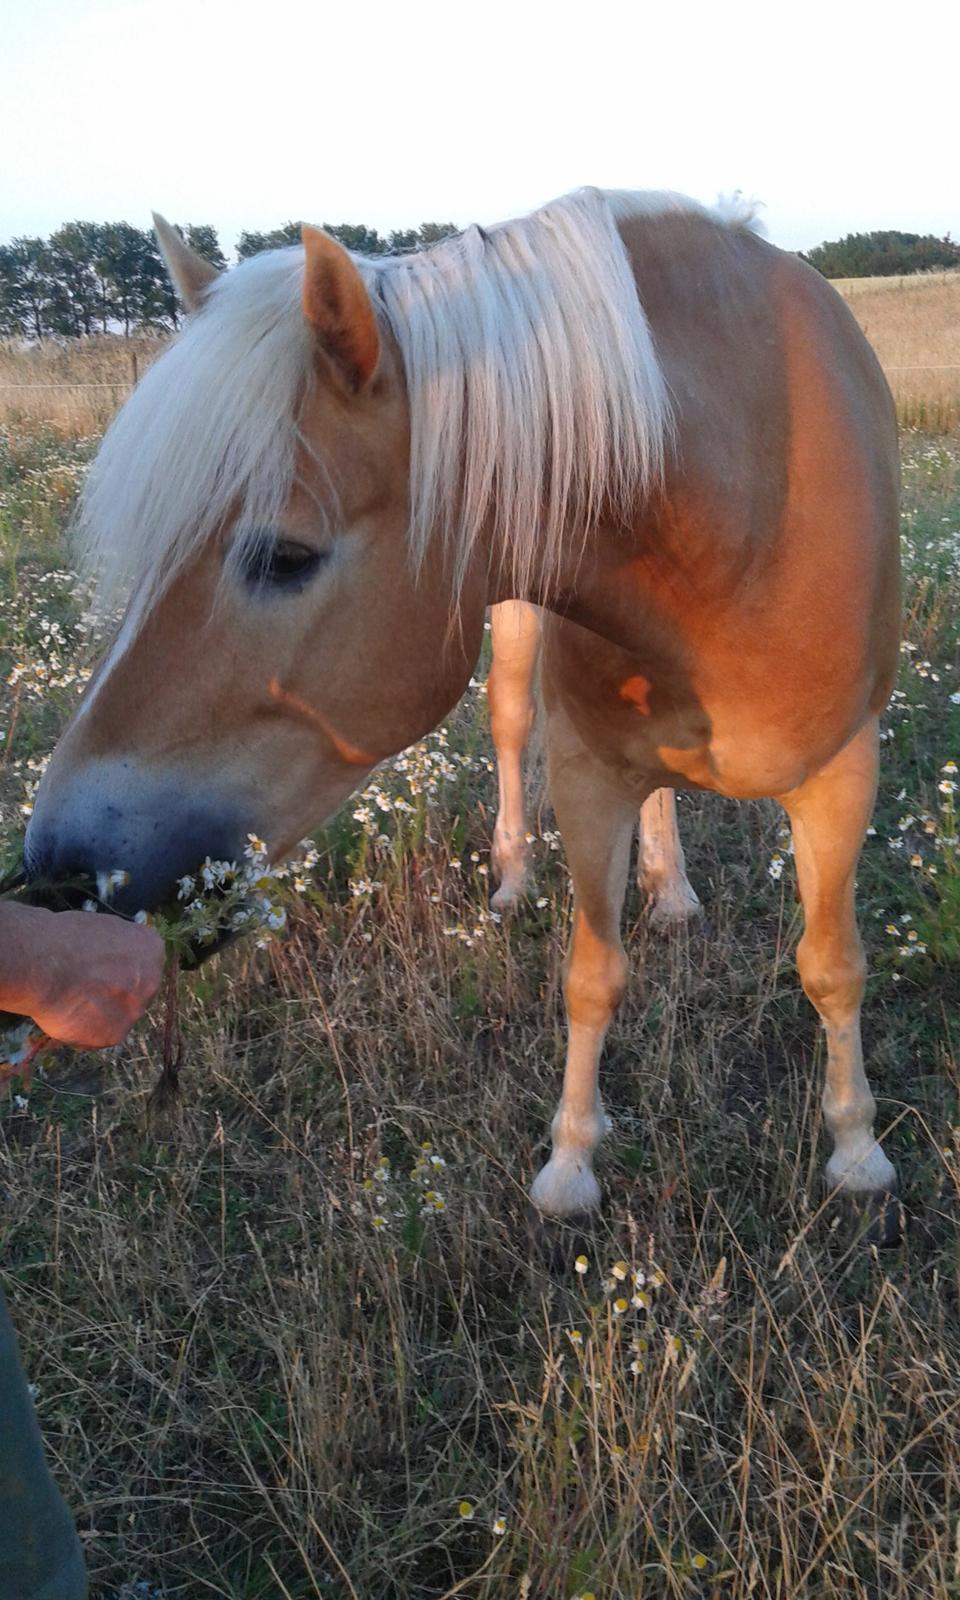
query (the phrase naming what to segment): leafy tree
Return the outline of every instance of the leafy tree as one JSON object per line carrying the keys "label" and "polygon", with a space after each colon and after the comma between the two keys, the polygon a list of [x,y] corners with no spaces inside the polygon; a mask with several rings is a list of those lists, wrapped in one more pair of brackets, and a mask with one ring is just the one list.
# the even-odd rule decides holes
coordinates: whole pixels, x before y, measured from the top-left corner
{"label": "leafy tree", "polygon": [[0,337],[21,337],[26,331],[26,315],[19,253],[12,244],[0,245]]}
{"label": "leafy tree", "polygon": [[960,267],[960,246],[953,242],[948,235],[943,238],[893,230],[881,230],[868,233],[849,234],[837,241],[825,242],[807,252],[804,258],[828,278],[903,275],[939,268]]}
{"label": "leafy tree", "polygon": [[262,252],[300,243],[301,235],[301,222],[289,222],[282,227],[269,232],[247,231],[242,232],[237,245],[237,255],[242,260]]}
{"label": "leafy tree", "polygon": [[395,230],[389,235],[389,250],[395,253],[407,253],[426,248],[433,244],[460,232],[452,223],[434,223],[424,222],[419,229]]}
{"label": "leafy tree", "polygon": [[[458,232],[452,223],[423,223],[419,229],[395,230],[386,237],[381,236],[377,230],[361,224],[332,224],[323,222],[324,230],[339,241],[345,248],[355,253],[369,256],[409,252],[424,248]],[[280,248],[300,242],[302,224],[291,222],[282,227],[268,232],[246,231],[241,234],[237,248],[238,258],[245,259],[264,250]]]}
{"label": "leafy tree", "polygon": [[446,238],[454,235],[460,231],[453,223],[437,223],[423,222],[419,231],[419,243],[421,247],[425,248]]}
{"label": "leafy tree", "polygon": [[159,268],[160,260],[151,236],[127,222],[104,224],[100,247],[100,267],[109,289],[111,315],[123,325],[124,336],[128,337],[134,325],[153,320],[154,298],[151,290],[158,280],[151,257]]}
{"label": "leafy tree", "polygon": [[180,229],[186,241],[195,252],[220,270],[226,269],[227,261],[220,246],[215,228],[208,224],[188,224]]}
{"label": "leafy tree", "polygon": [[51,306],[53,283],[51,254],[44,240],[37,237],[21,237],[13,240],[10,247],[12,267],[16,282],[19,331],[27,336],[38,339],[56,330],[52,325]]}
{"label": "leafy tree", "polygon": [[107,288],[98,268],[101,250],[102,225],[78,221],[66,224],[50,237],[49,246],[52,273],[58,284],[57,332],[89,336],[94,330],[97,318],[104,320]]}
{"label": "leafy tree", "polygon": [[[179,324],[178,305],[153,235],[126,222],[102,223],[76,221],[62,225],[49,239],[21,238],[0,246],[0,336],[38,339],[46,336],[77,337],[121,328],[127,336],[137,327],[176,328]],[[386,236],[363,224],[324,225],[347,249],[372,256],[422,249],[458,231],[450,223],[423,223],[419,229],[395,230]],[[298,244],[302,225],[292,221],[272,231],[244,231],[237,245],[241,260],[265,250]],[[181,229],[184,238],[201,255],[221,271],[227,264],[214,228],[207,224],[189,224]]]}
{"label": "leafy tree", "polygon": [[389,250],[393,253],[409,253],[415,251],[421,247],[420,232],[414,228],[406,230],[393,230],[389,236]]}
{"label": "leafy tree", "polygon": [[324,230],[339,241],[345,248],[355,253],[365,255],[377,255],[385,253],[388,248],[387,242],[380,236],[376,229],[369,228],[364,225],[354,225],[345,223],[334,225],[325,222],[323,226]]}

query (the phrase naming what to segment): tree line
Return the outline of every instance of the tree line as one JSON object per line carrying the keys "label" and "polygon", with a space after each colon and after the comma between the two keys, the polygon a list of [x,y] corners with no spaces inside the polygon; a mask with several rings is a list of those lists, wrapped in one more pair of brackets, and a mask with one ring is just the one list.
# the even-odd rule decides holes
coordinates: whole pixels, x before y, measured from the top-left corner
{"label": "tree line", "polygon": [[[110,332],[165,331],[179,327],[179,309],[152,232],[124,223],[69,222],[47,238],[21,237],[0,245],[0,338],[78,337]],[[452,223],[425,223],[418,229],[399,230],[382,237],[376,229],[354,224],[324,225],[348,249],[372,255],[418,250],[458,231]],[[292,222],[270,232],[243,231],[236,247],[241,260],[265,250],[300,242],[300,224]],[[179,230],[198,253],[220,269],[228,264],[213,226],[189,224]]]}
{"label": "tree line", "polygon": [[[0,245],[0,337],[77,337],[106,332],[163,331],[179,327],[178,307],[152,233],[125,223],[77,222],[68,223],[47,238],[21,237]],[[960,267],[960,246],[950,239],[889,230],[853,234],[812,248],[803,257],[828,278],[907,274],[938,268]],[[415,251],[457,232],[452,223],[424,223],[419,229],[395,230],[383,237],[376,229],[357,224],[323,225],[350,250],[369,255]],[[272,231],[243,231],[236,246],[239,259],[300,241],[300,224],[292,222]],[[213,226],[191,224],[180,229],[192,248],[220,269],[228,264]]]}
{"label": "tree line", "polygon": [[906,275],[938,268],[960,268],[960,245],[952,241],[949,234],[942,238],[892,230],[883,230],[866,233],[851,233],[837,241],[825,242],[804,253],[804,258],[828,278]]}

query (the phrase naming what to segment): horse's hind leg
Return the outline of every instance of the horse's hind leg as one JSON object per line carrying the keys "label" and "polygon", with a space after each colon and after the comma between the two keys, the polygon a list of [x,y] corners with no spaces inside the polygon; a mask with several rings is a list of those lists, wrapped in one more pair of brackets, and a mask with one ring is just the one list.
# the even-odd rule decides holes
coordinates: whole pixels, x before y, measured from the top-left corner
{"label": "horse's hind leg", "polygon": [[598,1207],[602,1195],[592,1169],[593,1153],[608,1126],[598,1091],[598,1066],[605,1033],[624,991],[627,964],[620,933],[620,915],[626,886],[635,813],[633,805],[614,788],[603,766],[586,750],[561,710],[551,710],[548,723],[550,789],[574,883],[573,935],[563,975],[568,1027],[568,1038],[562,1097],[552,1125],[553,1155],[532,1184],[531,1197],[541,1211],[551,1216],[572,1216]]}
{"label": "horse's hind leg", "polygon": [[499,911],[512,904],[527,888],[529,850],[526,839],[522,759],[533,721],[532,683],[540,641],[540,621],[535,607],[523,601],[505,601],[491,607],[492,660],[487,689],[491,730],[497,758],[499,799],[490,860],[499,885],[491,903]]}
{"label": "horse's hind leg", "polygon": [[805,928],[796,953],[802,987],[824,1023],[827,1046],[826,1083],[823,1098],[824,1117],[835,1144],[825,1172],[830,1185],[858,1194],[888,1193],[896,1190],[896,1173],[874,1137],[875,1101],[864,1073],[860,1028],[860,1009],[865,983],[865,961],[855,917],[854,884],[857,861],[876,795],[878,738],[876,720],[872,721],[819,773],[783,800],[791,821]]}
{"label": "horse's hind leg", "polygon": [[668,788],[660,788],[648,797],[641,808],[638,865],[638,884],[648,898],[650,926],[657,929],[665,929],[688,922],[699,915],[702,909],[698,896],[687,879],[684,855],[678,832],[675,792]]}

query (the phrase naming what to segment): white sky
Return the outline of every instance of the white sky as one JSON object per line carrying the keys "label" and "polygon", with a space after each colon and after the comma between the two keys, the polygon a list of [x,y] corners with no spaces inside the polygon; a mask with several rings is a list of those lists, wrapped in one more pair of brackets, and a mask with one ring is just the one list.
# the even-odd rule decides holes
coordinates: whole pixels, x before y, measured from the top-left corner
{"label": "white sky", "polygon": [[429,220],[489,223],[525,210],[579,185],[677,189],[709,202],[738,188],[762,201],[769,236],[796,249],[851,231],[890,227],[960,236],[957,67],[960,26],[959,0],[925,0],[914,9],[884,0],[723,3],[503,0],[254,0],[0,0],[0,237],[49,232],[67,219],[126,220],[146,227],[154,207],[178,222],[213,222],[228,253],[242,228],[273,227],[289,219],[364,222],[383,230]]}

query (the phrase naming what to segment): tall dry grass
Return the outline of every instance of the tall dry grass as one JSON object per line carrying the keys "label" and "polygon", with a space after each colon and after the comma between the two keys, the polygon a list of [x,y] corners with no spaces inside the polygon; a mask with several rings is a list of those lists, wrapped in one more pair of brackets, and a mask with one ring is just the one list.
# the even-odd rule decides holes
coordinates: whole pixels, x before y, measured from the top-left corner
{"label": "tall dry grass", "polygon": [[129,340],[107,335],[80,341],[45,341],[35,344],[0,341],[0,423],[29,433],[39,425],[48,425],[69,438],[93,437],[101,433],[132,387],[164,345],[164,340],[144,336]]}
{"label": "tall dry grass", "polygon": [[960,272],[943,272],[900,277],[837,280],[835,285],[845,297],[878,355],[896,399],[900,420],[904,425],[942,432],[956,431],[960,423]]}

